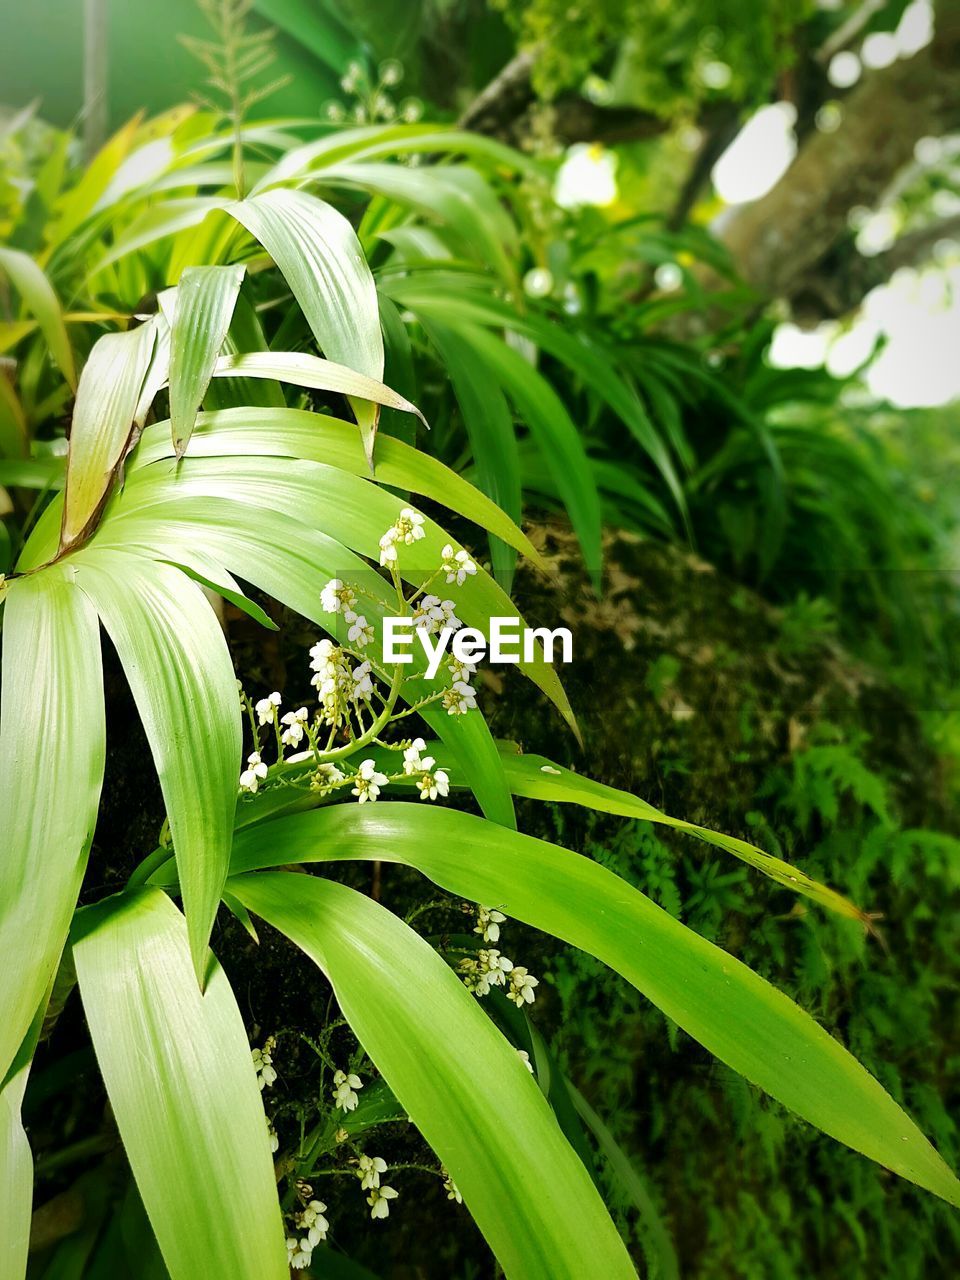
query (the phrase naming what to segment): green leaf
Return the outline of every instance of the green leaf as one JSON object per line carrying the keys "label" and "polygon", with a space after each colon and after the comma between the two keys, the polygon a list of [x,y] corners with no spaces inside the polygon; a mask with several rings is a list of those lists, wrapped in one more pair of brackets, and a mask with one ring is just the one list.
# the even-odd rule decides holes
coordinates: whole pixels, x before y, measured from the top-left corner
{"label": "green leaf", "polygon": [[[139,508],[145,511],[153,504],[191,496],[221,497],[256,508],[281,511],[296,522],[321,521],[325,532],[350,549],[377,561],[381,534],[395,522],[405,502],[374,484],[324,464],[262,457],[200,458],[188,456],[173,470],[158,464],[135,471],[111,508],[108,523]],[[481,568],[457,590],[457,615],[467,624],[488,631],[491,616],[516,616],[516,606],[488,573]],[[424,538],[404,548],[399,560],[401,576],[417,587],[435,574],[444,544],[454,541],[429,518],[423,523]],[[554,666],[546,662],[538,643],[531,661],[520,660],[518,667],[553,701],[575,733],[577,728],[573,713]],[[235,572],[250,577],[246,570],[239,566]],[[521,618],[520,631],[529,630]]]}
{"label": "green leaf", "polygon": [[229,328],[244,272],[242,265],[190,267],[181,276],[176,293],[176,309],[172,327],[169,375],[171,424],[173,444],[178,458],[185,452],[197,415]]}
{"label": "green leaf", "polygon": [[213,372],[214,377],[242,377],[275,380],[309,388],[337,392],[355,400],[364,400],[415,415],[426,425],[426,421],[418,408],[408,400],[378,380],[331,361],[301,353],[267,351],[224,356],[219,359]]}
{"label": "green leaf", "polygon": [[161,890],[118,895],[79,914],[74,933],[74,953],[84,1009],[109,1098],[137,1184],[172,1280],[221,1275],[236,1280],[287,1280],[286,1254],[264,1113],[242,1019],[227,978],[211,954],[205,955],[206,989],[202,996],[194,978],[186,925],[180,912]]}
{"label": "green leaf", "polygon": [[[322,462],[365,478],[370,474],[357,433],[349,423],[325,415],[294,409],[268,410],[243,407],[200,416],[191,444],[191,457],[276,456]],[[385,436],[378,440],[375,477],[383,485],[426,496],[487,530],[542,567],[541,555],[503,509],[435,458],[395,438]],[[127,465],[128,475],[144,466],[174,455],[164,422],[147,427]]]}
{"label": "green leaf", "polygon": [[550,471],[580,542],[586,566],[597,586],[602,562],[600,504],[583,441],[566,408],[549,382],[518,352],[497,336],[476,326],[456,324],[458,330],[505,392],[527,424]]}
{"label": "green leaf", "polygon": [[[362,583],[373,595],[364,605],[370,620],[379,620],[392,608],[383,580],[355,555],[327,535],[266,507],[255,512],[255,528],[248,507],[226,499],[190,495],[110,520],[98,535],[98,547],[110,547],[115,536],[118,548],[183,562],[203,574],[202,564],[198,565],[197,548],[217,557],[224,567],[243,574],[249,582],[326,630],[332,619],[322,611],[319,598],[323,587],[332,577],[346,577]],[[420,713],[453,755],[457,778],[472,789],[485,814],[492,820],[515,826],[512,801],[504,780],[502,762],[489,729],[480,711],[450,718],[440,707],[423,708]],[[410,701],[431,691],[412,679],[404,690]]]}
{"label": "green leaf", "polygon": [[635,1271],[585,1169],[565,1140],[543,1096],[516,1054],[434,949],[384,908],[348,887],[313,877],[276,873],[231,880],[231,891],[252,911],[285,933],[313,959],[329,978],[344,1015],[389,1086],[450,1173],[508,1277],[581,1280],[585,1274],[635,1279]]}
{"label": "green leaf", "polygon": [[667,815],[639,797],[598,782],[555,764],[544,757],[533,754],[519,754],[514,746],[502,750],[503,765],[513,795],[555,803],[573,803],[595,810],[669,826],[688,833],[731,854],[790,890],[804,895],[821,905],[845,917],[868,923],[870,918],[847,898],[810,877],[798,868],[742,840]]}
{"label": "green leaf", "polygon": [[27,1067],[0,1089],[0,1221],[4,1225],[0,1237],[0,1275],[6,1280],[20,1280],[26,1273],[33,1193],[33,1163],[31,1151],[21,1119],[21,1106],[26,1085]]}
{"label": "green leaf", "polygon": [[443,221],[455,234],[461,248],[476,260],[493,268],[508,285],[516,284],[515,260],[518,250],[518,237],[515,224],[482,174],[466,166],[447,165],[413,168],[401,164],[367,163],[338,163],[319,172],[315,179],[324,184],[359,188],[387,198],[414,210],[422,216]]}
{"label": "green leaf", "polygon": [[15,390],[2,368],[0,368],[0,458],[9,458],[22,459],[30,453],[30,434],[22,406]]}
{"label": "green leaf", "polygon": [[45,273],[32,257],[16,249],[0,246],[0,268],[13,284],[27,308],[37,321],[51,353],[70,387],[75,390],[77,386],[74,358],[59,300]]}
{"label": "green leaf", "polygon": [[[375,283],[355,233],[347,219],[330,205],[303,192],[275,188],[231,205],[228,210],[264,247],[280,269],[295,296],[321,350],[330,359],[381,382],[384,368],[384,353]],[[351,401],[371,465],[379,410],[365,400]]]}
{"label": "green leaf", "polygon": [[206,961],[206,949],[229,862],[241,753],[241,717],[234,670],[223,634],[200,588],[174,566],[94,545],[73,556],[78,584],[94,603],[118,653],[140,713],[157,768],[176,854],[195,967],[201,981]]}
{"label": "green leaf", "polygon": [[[485,363],[475,352],[468,339],[454,329],[435,323],[426,323],[422,326],[439,354],[454,390],[474,457],[479,485],[515,522],[519,522],[522,510],[519,454],[512,416],[501,387],[490,380]],[[499,538],[492,536],[490,544],[492,561],[501,585],[509,590],[516,559]]]}
{"label": "green leaf", "polygon": [[499,909],[594,955],[619,972],[678,1025],[721,1060],[826,1133],[959,1207],[960,1182],[911,1120],[882,1087],[832,1036],[794,1003],[734,957],[700,937],[610,871],[578,854],[456,811],[413,804],[378,802],[359,811],[343,804],[285,818],[238,833],[231,870],[238,872],[281,863],[364,859],[403,863],[417,868],[449,892]]}
{"label": "green leaf", "polygon": [[2,678],[0,685],[0,813],[7,817],[0,868],[0,971],[8,976],[0,984],[0,1081],[5,1077],[57,968],[81,883],[96,820],[105,759],[105,736],[99,630],[96,613],[76,586],[74,569],[66,562],[10,582],[4,607]]}
{"label": "green leaf", "polygon": [[[227,378],[222,376],[211,380],[203,402],[205,410],[215,410],[241,406],[249,410],[252,406],[285,409],[286,401],[282,389],[271,382],[255,379]],[[237,300],[232,319],[224,344],[224,354],[230,355],[269,350],[257,313],[242,291]]]}
{"label": "green leaf", "polygon": [[128,332],[104,335],[95,344],[80,379],[73,418],[67,467],[66,490],[60,548],[68,549],[87,535],[95,523],[129,443],[156,340],[156,329],[151,325],[143,325]]}

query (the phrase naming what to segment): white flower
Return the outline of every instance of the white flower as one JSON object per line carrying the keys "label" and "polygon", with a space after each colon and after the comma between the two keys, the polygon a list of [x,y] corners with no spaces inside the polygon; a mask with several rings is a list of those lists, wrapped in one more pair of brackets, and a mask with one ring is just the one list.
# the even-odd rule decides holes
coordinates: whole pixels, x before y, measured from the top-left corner
{"label": "white flower", "polygon": [[348,585],[337,579],[332,579],[326,584],[321,593],[320,600],[322,609],[328,613],[337,613],[342,611],[348,615],[353,611],[357,599],[355,591]]}
{"label": "white flower", "polygon": [[350,666],[341,648],[325,637],[310,649],[312,671],[316,672],[310,682],[318,691],[321,705],[320,720],[331,727],[339,726],[345,716],[349,700],[353,694],[354,681]]}
{"label": "white flower", "polygon": [[462,1195],[453,1180],[447,1172],[443,1169],[443,1187],[447,1194],[448,1200],[454,1201],[460,1205],[462,1202]]}
{"label": "white flower", "polygon": [[416,630],[425,631],[429,634],[436,633],[444,622],[444,614],[439,597],[431,594],[426,594],[421,599],[417,607],[413,610],[412,617]]}
{"label": "white flower", "polygon": [[273,1123],[267,1118],[268,1141],[271,1153],[276,1153],[279,1147],[279,1138]]}
{"label": "white flower", "polygon": [[500,935],[500,924],[506,921],[506,916],[499,911],[478,906],[477,911],[477,923],[472,932],[480,935],[486,942],[498,942]]}
{"label": "white flower", "polygon": [[302,1242],[293,1237],[286,1237],[286,1244],[288,1259],[288,1264],[291,1269],[298,1270],[304,1269],[309,1266],[312,1259],[312,1250],[302,1248]]}
{"label": "white flower", "polygon": [[381,1186],[372,1188],[366,1202],[371,1206],[371,1219],[385,1218],[389,1216],[389,1201],[398,1197],[398,1192],[390,1186]]}
{"label": "white flower", "polygon": [[454,654],[450,654],[447,660],[447,665],[452,677],[454,683],[459,682],[468,684],[471,677],[476,674],[477,669],[476,664],[470,662],[460,661]]}
{"label": "white flower", "polygon": [[441,552],[442,562],[441,567],[446,576],[446,581],[448,585],[456,582],[457,586],[462,586],[467,577],[477,573],[477,566],[468,553],[461,549],[455,553],[451,544],[446,544]]}
{"label": "white flower", "polygon": [[379,795],[381,787],[387,784],[388,780],[387,776],[377,771],[375,762],[372,758],[361,762],[354,780],[355,785],[351,793],[357,797],[360,804],[366,801],[375,802]]}
{"label": "white flower", "polygon": [[311,1252],[320,1241],[325,1240],[329,1227],[328,1221],[324,1215],[327,1205],[319,1200],[311,1199],[295,1220],[296,1225],[307,1232],[306,1238],[301,1240],[300,1245],[302,1250],[305,1246]]}
{"label": "white flower", "polygon": [[443,615],[443,627],[454,631],[460,629],[463,625],[462,621],[456,616],[454,602],[449,599],[440,602],[440,609]]}
{"label": "white flower", "polygon": [[268,768],[261,760],[259,752],[253,752],[247,759],[248,768],[241,773],[239,780],[239,785],[242,790],[254,793],[258,790],[259,782],[267,778]]}
{"label": "white flower", "polygon": [[380,1175],[387,1171],[387,1164],[381,1157],[371,1157],[363,1153],[359,1158],[357,1173],[361,1180],[361,1189],[367,1190],[380,1187]]}
{"label": "white flower", "polygon": [[468,710],[478,707],[475,692],[469,684],[462,680],[455,681],[449,689],[445,690],[442,696],[442,705],[447,711],[449,715],[457,715],[466,714]]}
{"label": "white flower", "polygon": [[394,526],[397,541],[410,544],[425,537],[424,522],[424,516],[409,507],[403,507]]}
{"label": "white flower", "polygon": [[369,701],[373,691],[371,661],[366,661],[353,668],[352,673],[353,687],[350,694],[351,699],[355,702],[362,700]]}
{"label": "white flower", "polygon": [[324,762],[318,766],[311,779],[311,789],[323,793],[330,791],[345,780],[345,775],[337,766],[329,762]]}
{"label": "white flower", "polygon": [[511,961],[496,949],[480,949],[474,957],[466,958],[460,962],[458,968],[468,989],[479,997],[486,996],[494,986],[504,986],[513,966]]}
{"label": "white flower", "polygon": [[372,642],[375,634],[373,625],[368,623],[364,615],[359,615],[354,617],[348,631],[348,640],[362,649]]}
{"label": "white flower", "polygon": [[403,750],[404,774],[411,775],[419,771],[422,767],[420,754],[425,748],[424,738],[418,737],[411,742],[410,746]]}
{"label": "white flower", "polygon": [[265,698],[258,700],[255,706],[260,726],[275,722],[276,709],[281,703],[281,694],[275,691]]}
{"label": "white flower", "polygon": [[434,769],[435,762],[434,757],[423,757],[421,764],[423,772],[416,784],[420,792],[420,799],[425,800],[435,800],[438,796],[445,797],[449,794],[449,782],[447,773],[441,769]]}
{"label": "white flower", "polygon": [[396,533],[395,529],[391,528],[379,539],[380,554],[379,561],[381,566],[389,566],[397,562],[397,553],[395,545],[396,539]]}
{"label": "white flower", "polygon": [[517,1050],[518,1055],[523,1064],[531,1074],[534,1074],[534,1067],[530,1060],[528,1052],[524,1050]]}
{"label": "white flower", "polygon": [[356,1109],[358,1102],[357,1090],[363,1087],[360,1077],[354,1073],[348,1073],[338,1070],[334,1076],[334,1087],[333,1091],[334,1103],[336,1107],[346,1112]]}
{"label": "white flower", "polygon": [[273,1065],[272,1053],[276,1044],[275,1036],[270,1036],[265,1041],[262,1048],[255,1048],[250,1052],[258,1081],[259,1087],[261,1091],[273,1085],[277,1078],[277,1073]]}
{"label": "white flower", "polygon": [[525,1003],[532,1004],[535,999],[534,988],[539,985],[539,980],[531,975],[524,966],[514,966],[510,972],[509,977],[509,989],[506,994],[508,999],[514,1002],[520,1009]]}
{"label": "white flower", "polygon": [[304,726],[308,718],[308,711],[304,706],[296,710],[286,713],[280,721],[287,726],[281,736],[281,740],[284,745],[297,747],[304,737]]}

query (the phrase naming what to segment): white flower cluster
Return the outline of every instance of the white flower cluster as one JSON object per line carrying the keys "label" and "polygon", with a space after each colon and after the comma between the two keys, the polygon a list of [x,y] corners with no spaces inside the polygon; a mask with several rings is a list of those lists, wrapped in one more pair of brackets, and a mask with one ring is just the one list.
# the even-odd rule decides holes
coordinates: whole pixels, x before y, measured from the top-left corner
{"label": "white flower cluster", "polygon": [[295,1214],[293,1219],[296,1229],[305,1233],[299,1239],[295,1236],[287,1236],[286,1243],[289,1267],[294,1270],[305,1269],[311,1265],[313,1251],[318,1243],[326,1239],[330,1224],[324,1215],[327,1207],[325,1203],[316,1199],[310,1199],[299,1213]]}
{"label": "white flower cluster", "polygon": [[375,629],[365,616],[356,612],[357,595],[353,588],[338,579],[331,579],[321,591],[321,606],[325,612],[334,614],[341,613],[348,625],[347,637],[350,644],[360,648],[365,648],[374,641]]}
{"label": "white flower cluster", "polygon": [[389,1201],[397,1198],[399,1193],[391,1186],[384,1185],[372,1188],[367,1198],[367,1202],[371,1210],[371,1219],[380,1219],[389,1217]]}
{"label": "white flower cluster", "polygon": [[452,545],[448,544],[441,550],[442,564],[442,569],[446,576],[446,582],[449,586],[455,582],[457,586],[462,586],[467,577],[477,573],[477,566],[468,553],[464,549],[454,552]]}
{"label": "white flower cluster", "polygon": [[386,1161],[381,1158],[362,1154],[358,1161],[357,1175],[360,1180],[362,1190],[369,1192],[366,1199],[371,1211],[371,1219],[385,1218],[389,1216],[389,1202],[397,1198],[399,1193],[392,1187],[381,1183],[381,1175],[385,1173],[388,1167]]}
{"label": "white flower cluster", "polygon": [[464,625],[456,615],[454,603],[451,599],[443,600],[433,594],[425,594],[413,610],[412,616],[415,628],[428,634],[438,634],[444,630],[457,631]]}
{"label": "white flower cluster", "polygon": [[354,786],[351,794],[358,798],[358,803],[362,804],[367,801],[374,802],[379,796],[381,787],[387,784],[388,776],[376,770],[376,762],[372,759],[365,759],[359,766],[354,779]]}
{"label": "white flower cluster", "polygon": [[423,738],[416,738],[403,752],[403,767],[405,775],[415,777],[421,800],[435,800],[439,797],[446,797],[449,792],[449,776],[444,770],[436,768],[436,760],[431,756],[421,756],[426,744]]}
{"label": "white flower cluster", "polygon": [[260,725],[275,724],[277,711],[281,703],[281,696],[279,692],[275,691],[265,698],[260,699],[255,705],[255,709]]}
{"label": "white flower cluster", "polygon": [[276,1046],[276,1040],[274,1036],[268,1036],[261,1048],[254,1048],[251,1052],[252,1061],[257,1075],[258,1084],[261,1091],[273,1085],[277,1078],[277,1073],[273,1065],[273,1052]]}
{"label": "white flower cluster", "polygon": [[[490,947],[478,950],[475,956],[467,956],[459,962],[458,969],[468,989],[482,999],[495,987],[503,988],[507,998],[520,1008],[535,1001],[535,989],[540,981],[531,974],[525,966],[516,965],[497,948]],[[498,942],[500,938],[500,925],[506,921],[506,916],[500,911],[478,905],[476,924],[473,931],[486,942]]]}
{"label": "white flower cluster", "polygon": [[311,669],[314,673],[310,683],[317,689],[321,707],[319,718],[322,723],[332,727],[338,727],[346,717],[350,704],[368,703],[373,691],[371,664],[367,661],[352,667],[342,648],[329,639],[325,637],[310,649]]}
{"label": "white flower cluster", "polygon": [[442,1168],[441,1173],[443,1181],[443,1187],[447,1194],[448,1200],[454,1201],[458,1204],[462,1204],[462,1196],[454,1181],[446,1170]]}
{"label": "white flower cluster", "polygon": [[403,507],[396,521],[379,540],[381,566],[395,566],[398,560],[397,545],[409,545],[425,537],[424,516],[408,507]]}
{"label": "white flower cluster", "polygon": [[360,1077],[354,1073],[346,1073],[341,1070],[337,1070],[334,1075],[333,1099],[335,1107],[345,1112],[349,1112],[355,1110],[358,1104],[357,1090],[363,1087]]}

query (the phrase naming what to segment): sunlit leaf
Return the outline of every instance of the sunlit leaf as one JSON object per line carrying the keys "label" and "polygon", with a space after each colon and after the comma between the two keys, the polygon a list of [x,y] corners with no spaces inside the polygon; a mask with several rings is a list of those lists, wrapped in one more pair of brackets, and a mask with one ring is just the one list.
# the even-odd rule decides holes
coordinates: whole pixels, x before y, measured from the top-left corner
{"label": "sunlit leaf", "polygon": [[243,266],[190,267],[181,277],[176,290],[176,309],[172,328],[169,376],[172,437],[176,454],[179,458],[185,451],[209,382],[229,328],[244,272]]}
{"label": "sunlit leaf", "polygon": [[546,1102],[521,1060],[437,953],[390,912],[350,888],[315,878],[278,873],[231,880],[231,889],[250,910],[283,931],[319,965],[329,978],[344,1016],[392,1090],[452,1176],[507,1276],[525,1280],[580,1280],[588,1274],[634,1279],[635,1271],[587,1173],[562,1134]]}
{"label": "sunlit leaf", "polygon": [[27,308],[37,321],[51,353],[71,388],[76,389],[76,375],[72,349],[58,298],[46,275],[34,259],[24,252],[0,245],[0,269],[13,284]]}
{"label": "sunlit leaf", "polygon": [[150,889],[112,898],[79,914],[74,933],[74,953],[84,1010],[109,1098],[137,1184],[172,1280],[196,1280],[202,1276],[224,1275],[239,1280],[287,1280],[286,1254],[265,1119],[242,1019],[226,976],[210,953],[205,954],[206,987],[202,996],[195,979],[184,918],[163,892]]}

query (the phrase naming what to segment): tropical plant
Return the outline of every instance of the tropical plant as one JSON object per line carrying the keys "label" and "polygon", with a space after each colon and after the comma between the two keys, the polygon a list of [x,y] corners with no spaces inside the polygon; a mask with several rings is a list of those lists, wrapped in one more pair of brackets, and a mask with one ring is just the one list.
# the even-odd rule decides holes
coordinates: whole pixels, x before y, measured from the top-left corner
{"label": "tropical plant", "polygon": [[[266,172],[244,200],[198,196],[145,209],[119,233],[98,266],[125,296],[159,287],[156,309],[92,344],[77,385],[62,489],[37,518],[3,591],[0,811],[8,817],[7,848],[0,869],[0,961],[9,976],[0,994],[3,1274],[22,1276],[29,1236],[31,1159],[19,1112],[45,1015],[76,977],[100,1069],[149,1222],[172,1280],[216,1273],[264,1280],[309,1255],[325,1234],[312,1199],[291,1215],[298,1230],[286,1252],[266,1118],[257,1091],[270,1050],[252,1057],[232,987],[207,946],[220,901],[247,924],[254,914],[288,935],[327,975],[344,1015],[390,1091],[436,1153],[508,1276],[634,1275],[634,1267],[585,1168],[517,1052],[471,995],[500,986],[523,1007],[533,983],[474,941],[457,956],[440,954],[384,906],[338,881],[275,868],[356,860],[406,863],[455,895],[527,922],[601,958],[719,1058],[820,1129],[955,1205],[960,1184],[904,1111],[846,1050],[785,995],[591,859],[517,832],[513,796],[575,804],[684,828],[822,905],[870,926],[859,908],[794,867],[746,843],[671,819],[639,799],[494,742],[471,685],[469,664],[447,663],[438,679],[384,660],[376,642],[390,616],[415,616],[428,635],[516,612],[504,590],[455,538],[410,503],[423,500],[452,512],[534,561],[538,554],[510,516],[479,490],[403,440],[377,433],[379,406],[410,415],[414,404],[385,384],[381,310],[372,274],[349,220],[317,196],[278,184],[324,158],[322,185],[374,188],[402,205],[454,197],[467,171],[378,169],[377,150],[398,145],[381,131],[328,139]],[[166,807],[170,836],[118,894],[77,907],[100,800],[106,750],[99,627],[117,650],[150,743]],[[265,623],[270,621],[236,576],[331,633],[311,651],[320,708],[279,714],[279,698],[238,698],[230,653],[204,587]],[[450,314],[430,319],[461,380],[476,350],[533,422],[554,410],[510,343],[488,341],[486,326],[524,331],[488,294],[468,286],[460,295],[478,308],[466,329]],[[535,320],[533,338],[635,415],[633,392],[608,380],[602,357]],[[266,253],[296,299],[268,345],[247,291]],[[7,268],[68,375],[60,316],[25,260],[7,257]],[[347,397],[357,422],[287,406],[278,384]],[[571,707],[538,642],[518,664],[576,729]],[[91,207],[87,191],[58,240],[64,261],[83,259]],[[429,803],[452,788],[471,793],[484,817]],[[424,130],[406,135],[413,150],[437,151],[444,136]],[[377,800],[386,787],[419,789],[413,803]],[[252,751],[243,770],[242,706],[248,710]],[[165,393],[170,417],[146,426],[151,407]],[[275,735],[277,762],[267,766],[261,728]],[[406,733],[414,713],[437,741]],[[349,1110],[353,1072],[334,1082]],[[372,1182],[372,1210],[389,1197]]]}

